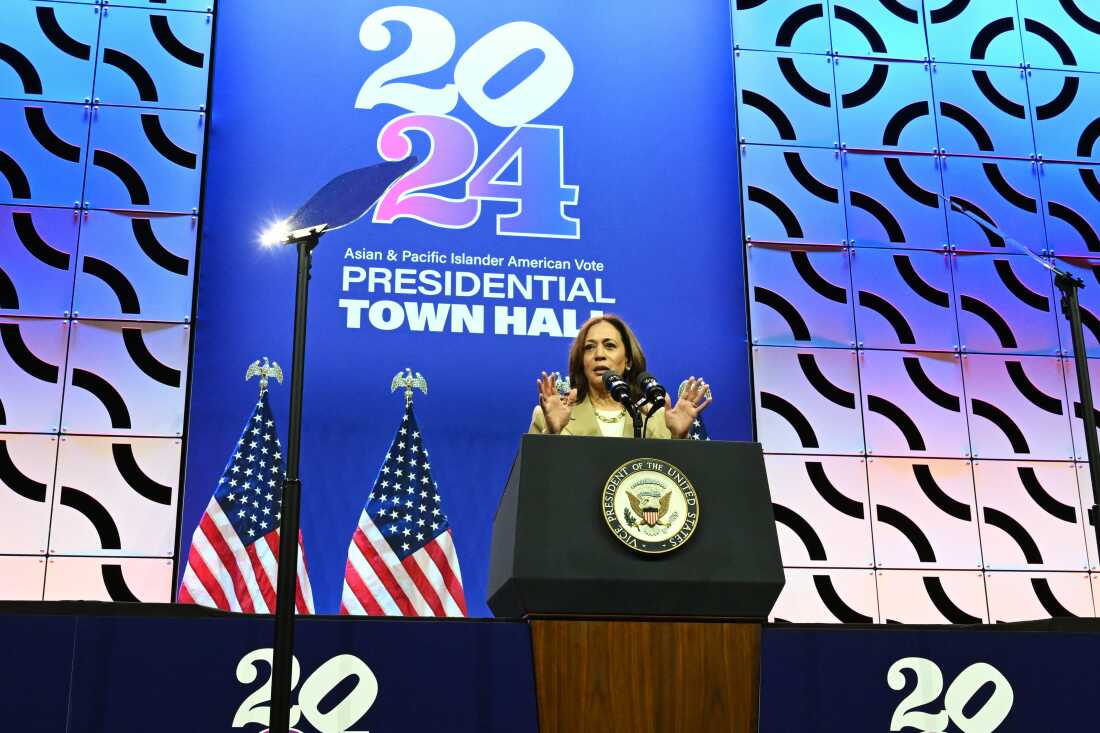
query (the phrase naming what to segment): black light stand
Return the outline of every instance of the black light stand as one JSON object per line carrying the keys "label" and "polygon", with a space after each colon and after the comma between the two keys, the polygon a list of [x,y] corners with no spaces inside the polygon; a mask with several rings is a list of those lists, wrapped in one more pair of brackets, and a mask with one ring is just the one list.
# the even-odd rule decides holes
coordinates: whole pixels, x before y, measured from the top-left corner
{"label": "black light stand", "polygon": [[1055,283],[1062,295],[1061,302],[1062,310],[1070,325],[1074,362],[1080,396],[1080,417],[1083,421],[1088,465],[1093,492],[1093,505],[1082,520],[1087,524],[1091,519],[1098,548],[1100,548],[1100,518],[1097,514],[1097,506],[1100,502],[1100,446],[1097,439],[1097,424],[1079,301],[1079,290],[1085,287],[1083,280],[1042,259],[1031,250],[1010,237],[989,222],[978,217],[955,200],[941,196],[949,205],[952,210],[962,214],[976,223],[982,228],[1028,256],[1053,273]]}
{"label": "black light stand", "polygon": [[276,599],[274,643],[269,733],[289,733],[289,721],[297,575],[298,545],[301,499],[300,461],[309,280],[311,276],[312,253],[326,229],[323,225],[292,233],[285,244],[295,244],[298,253],[293,338],[292,364],[290,378],[290,412],[286,455],[287,463],[282,495]]}
{"label": "black light stand", "polygon": [[1097,520],[1096,506],[1100,503],[1100,446],[1098,446],[1096,417],[1091,386],[1091,378],[1089,370],[1079,302],[1079,289],[1084,288],[1084,281],[1055,267],[1055,283],[1062,294],[1061,304],[1063,312],[1069,321],[1074,354],[1074,360],[1080,396],[1080,416],[1083,421],[1090,477],[1093,489],[1093,508],[1087,512],[1084,521],[1092,521],[1098,547],[1100,547],[1100,524]]}

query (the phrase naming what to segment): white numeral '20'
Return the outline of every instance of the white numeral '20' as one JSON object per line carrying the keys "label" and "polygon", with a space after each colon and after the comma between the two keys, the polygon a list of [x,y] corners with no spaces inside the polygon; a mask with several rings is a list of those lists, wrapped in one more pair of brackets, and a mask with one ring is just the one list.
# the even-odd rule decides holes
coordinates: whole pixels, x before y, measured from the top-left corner
{"label": "white numeral '20'", "polygon": [[[444,16],[432,10],[409,6],[391,6],[375,11],[364,20],[359,33],[360,43],[369,50],[381,51],[391,46],[392,36],[385,23],[400,22],[412,31],[409,46],[402,54],[377,69],[361,87],[355,104],[357,108],[368,109],[386,103],[424,114],[445,115],[455,108],[460,93],[473,110],[492,125],[510,127],[525,124],[544,112],[562,96],[571,84],[574,68],[570,54],[551,33],[537,24],[525,21],[510,22],[491,31],[474,43],[456,62],[453,82],[436,89],[396,80],[437,70],[451,60],[456,44],[454,28]],[[507,92],[494,98],[486,94],[485,85],[500,71],[529,51],[542,51],[543,59],[537,68]]]}
{"label": "white numeral '20'", "polygon": [[[372,706],[378,694],[377,679],[366,663],[353,655],[341,654],[329,659],[305,679],[298,696],[298,704],[291,707],[289,721],[291,727],[296,726],[302,716],[320,733],[368,733],[350,730]],[[249,695],[237,709],[231,727],[239,728],[253,722],[268,727],[270,718],[271,677]],[[261,662],[271,667],[273,652],[272,648],[261,648],[246,654],[237,665],[236,676],[240,683],[249,684],[256,681]],[[357,678],[355,687],[326,713],[321,713],[319,707],[322,700],[346,679],[353,676]],[[300,675],[299,661],[293,658],[291,688],[297,687]]]}
{"label": "white numeral '20'", "polygon": [[[914,689],[897,705],[891,720],[890,731],[900,731],[906,728],[915,728],[920,731],[935,732],[946,731],[950,720],[964,733],[993,733],[1008,716],[1014,701],[1014,693],[1008,680],[995,668],[984,662],[975,663],[963,670],[950,685],[944,698],[945,709],[935,715],[914,710],[938,699],[943,689],[943,677],[939,668],[933,661],[918,657],[908,657],[896,661],[887,672],[887,683],[893,690],[902,691],[907,683],[902,671],[908,669],[915,673]],[[993,692],[983,706],[971,716],[964,715],[964,709],[981,688],[988,684],[994,685]]]}

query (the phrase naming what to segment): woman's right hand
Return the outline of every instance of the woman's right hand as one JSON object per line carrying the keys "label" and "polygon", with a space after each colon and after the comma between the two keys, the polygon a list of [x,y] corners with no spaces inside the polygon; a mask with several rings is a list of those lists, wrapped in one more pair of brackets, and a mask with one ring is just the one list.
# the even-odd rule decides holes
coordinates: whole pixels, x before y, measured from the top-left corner
{"label": "woman's right hand", "polygon": [[537,379],[539,403],[546,421],[548,433],[559,434],[568,424],[576,397],[576,389],[571,390],[564,398],[557,390],[558,373],[549,374],[542,372],[541,377]]}

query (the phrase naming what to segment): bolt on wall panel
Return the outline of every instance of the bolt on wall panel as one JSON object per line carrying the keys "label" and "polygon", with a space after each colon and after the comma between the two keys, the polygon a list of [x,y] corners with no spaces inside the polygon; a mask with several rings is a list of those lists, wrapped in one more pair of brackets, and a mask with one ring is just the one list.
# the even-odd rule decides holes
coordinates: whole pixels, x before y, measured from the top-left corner
{"label": "bolt on wall panel", "polygon": [[99,107],[92,115],[91,152],[85,191],[85,202],[88,208],[166,211],[190,213],[197,209],[201,184],[201,161],[204,137],[205,117],[202,113],[181,111]]}
{"label": "bolt on wall panel", "polygon": [[825,0],[766,0],[762,2],[739,0],[733,6],[733,37],[735,48],[795,51],[824,54],[830,50],[829,29],[829,19]]}
{"label": "bolt on wall panel", "polygon": [[843,58],[836,61],[835,73],[839,110],[840,142],[850,148],[859,148],[912,151],[931,153],[937,149],[937,142],[931,82],[928,65],[924,63]]}
{"label": "bolt on wall panel", "polygon": [[[4,531],[0,533],[0,553],[32,555],[46,555],[53,490],[54,468],[58,445],[57,436],[0,433],[0,517],[3,517]],[[8,578],[0,573],[5,585]]]}
{"label": "bolt on wall panel", "polygon": [[954,307],[955,300],[950,258],[947,253],[895,250],[859,249],[852,258],[852,274],[855,292],[857,333],[860,346],[872,349],[900,349],[930,351],[954,351],[959,343]]}
{"label": "bolt on wall panel", "polygon": [[170,602],[173,582],[171,559],[136,558],[51,557],[47,562],[43,600],[89,600],[127,602],[165,603]]}
{"label": "bolt on wall panel", "polygon": [[875,456],[867,461],[876,565],[886,568],[981,569],[982,561],[971,464],[965,460],[884,458]]}
{"label": "bolt on wall panel", "polygon": [[1100,164],[1100,113],[1095,102],[1100,92],[1100,78],[1099,74],[1042,70],[1028,70],[1028,84],[1035,128],[1036,150],[1044,159],[1059,160],[1079,160]]}
{"label": "bolt on wall panel", "polygon": [[87,321],[75,321],[73,325],[68,369],[62,431],[68,433],[87,434],[167,436],[176,437],[182,434],[185,383],[184,376],[188,367],[189,326]]}
{"label": "bolt on wall panel", "polygon": [[1026,158],[1035,152],[1028,103],[1028,91],[1023,70],[1018,68],[976,67],[947,64],[933,64],[932,81],[936,101],[935,110],[941,151],[951,154],[999,155]]}
{"label": "bolt on wall panel", "polygon": [[737,51],[735,55],[739,130],[741,142],[808,146],[833,148],[838,142],[832,62],[830,57],[813,55],[756,51]]}
{"label": "bolt on wall panel", "polygon": [[813,566],[872,567],[874,560],[871,533],[865,461],[861,458],[767,454],[765,458],[766,467],[784,566]]}
{"label": "bolt on wall panel", "polygon": [[863,397],[863,418],[868,453],[878,455],[948,457],[967,457],[971,451],[963,402],[965,401],[959,355],[953,353],[884,351],[866,350],[859,353],[860,378]]}
{"label": "bolt on wall panel", "polygon": [[181,440],[168,438],[117,438],[82,436],[62,436],[60,445],[49,548],[51,555],[157,556],[170,558],[174,552]]}
{"label": "bolt on wall panel", "polygon": [[986,576],[986,586],[991,623],[1007,623],[1048,618],[1091,617],[1095,615],[1090,579],[1088,573],[988,572]]}
{"label": "bolt on wall panel", "polygon": [[841,201],[841,169],[838,151],[807,148],[786,150],[768,146],[750,145],[741,148],[745,230],[746,236],[753,241],[838,244],[847,238]]}
{"label": "bolt on wall panel", "polygon": [[962,361],[972,448],[975,458],[992,458],[1026,460],[1072,460],[1073,444],[1069,437],[1069,426],[1063,362],[1058,358],[1030,356],[1005,356],[972,354],[964,357]]}
{"label": "bolt on wall panel", "polygon": [[754,343],[769,345],[797,345],[852,348],[855,344],[848,252],[842,249],[808,249],[792,246],[755,244],[748,247],[747,254],[750,287],[752,339]]}
{"label": "bolt on wall panel", "polygon": [[899,0],[895,2],[865,2],[861,0],[831,0],[831,34],[833,50],[841,55],[874,56],[885,56],[894,58],[921,59],[928,55],[921,0]]}
{"label": "bolt on wall panel", "polygon": [[94,96],[102,104],[133,105],[197,110],[205,106],[212,30],[212,15],[192,13],[153,11],[116,7],[104,8]]}
{"label": "bolt on wall panel", "polygon": [[845,181],[845,205],[850,243],[858,248],[873,247],[931,250],[943,250],[948,242],[944,203],[942,199],[941,159],[933,156],[885,155],[844,152],[841,156]]}
{"label": "bolt on wall panel", "polygon": [[988,353],[1023,353],[1057,355],[1061,347],[1056,319],[1061,317],[1049,271],[1027,256],[991,256],[970,254],[950,258],[955,267],[955,282],[959,298],[958,318],[962,348],[966,351]]}
{"label": "bolt on wall panel", "polygon": [[753,347],[753,361],[758,437],[765,451],[840,454],[860,454],[864,449],[856,355],[850,350],[773,347]]}
{"label": "bolt on wall panel", "polygon": [[4,22],[0,29],[0,97],[44,101],[76,102],[83,103],[90,99],[99,29],[98,7],[57,2],[8,1],[4,5]]}
{"label": "bolt on wall panel", "polygon": [[881,619],[885,623],[926,624],[967,624],[988,623],[988,614],[983,573],[973,571],[881,570],[877,574]]}
{"label": "bolt on wall panel", "polygon": [[981,529],[984,563],[986,569],[1043,571],[1047,570],[1086,571],[1088,566],[1075,465],[1070,462],[1017,462],[980,460],[973,463]]}
{"label": "bolt on wall panel", "polygon": [[63,317],[71,310],[75,260],[80,221],[76,211],[36,207],[16,207],[0,206],[0,277],[0,314]]}
{"label": "bolt on wall panel", "polygon": [[62,382],[66,361],[66,350],[69,332],[68,322],[58,320],[20,319],[0,316],[0,430],[49,433],[57,431],[61,409]]}
{"label": "bolt on wall panel", "polygon": [[89,114],[89,110],[81,105],[64,104],[32,101],[0,100],[0,128],[5,132],[0,139],[0,203],[33,204],[71,207],[81,199]]}
{"label": "bolt on wall panel", "polygon": [[1100,59],[1097,55],[1095,46],[1100,30],[1100,15],[1094,2],[1087,0],[1061,0],[1055,3],[1048,0],[1017,0],[1022,23],[1024,60],[1034,68],[1065,68],[1086,71],[1100,71]]}
{"label": "bolt on wall panel", "polygon": [[769,616],[769,621],[777,623],[875,623],[879,620],[875,573],[871,570],[826,568],[812,569],[786,567],[784,571],[786,582]]}
{"label": "bolt on wall panel", "polygon": [[44,580],[46,568],[46,561],[45,557],[22,556],[6,556],[0,555],[0,576],[4,581],[0,586],[0,600],[23,601],[42,601]]}
{"label": "bolt on wall panel", "polygon": [[189,215],[149,218],[96,210],[87,213],[84,218],[73,308],[81,318],[95,318],[183,322],[191,316],[196,242],[197,218]]}
{"label": "bolt on wall panel", "polygon": [[1015,2],[1000,0],[927,0],[924,4],[930,56],[938,61],[1013,66],[1019,65],[1023,60],[1020,30]]}
{"label": "bolt on wall panel", "polygon": [[[1049,251],[1059,255],[1100,258],[1100,167],[1044,163],[1041,167],[1041,183],[1044,205],[1044,215]],[[1086,290],[1081,297],[1088,296]]]}

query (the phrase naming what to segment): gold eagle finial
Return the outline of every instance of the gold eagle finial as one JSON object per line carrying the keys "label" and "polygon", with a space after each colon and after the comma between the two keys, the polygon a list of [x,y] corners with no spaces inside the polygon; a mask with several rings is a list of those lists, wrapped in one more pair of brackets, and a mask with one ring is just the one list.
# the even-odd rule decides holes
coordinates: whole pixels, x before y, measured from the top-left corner
{"label": "gold eagle finial", "polygon": [[260,376],[259,386],[261,395],[267,391],[269,379],[273,376],[280,385],[283,381],[283,371],[277,362],[271,362],[265,355],[262,360],[257,360],[250,364],[246,371],[245,380],[247,381],[256,376]]}
{"label": "gold eagle finial", "polygon": [[399,371],[394,377],[391,383],[391,393],[395,392],[399,387],[404,387],[404,393],[406,404],[411,403],[413,396],[413,389],[418,389],[426,395],[428,392],[428,386],[425,378],[418,372],[414,373],[411,368],[407,368],[403,371]]}

